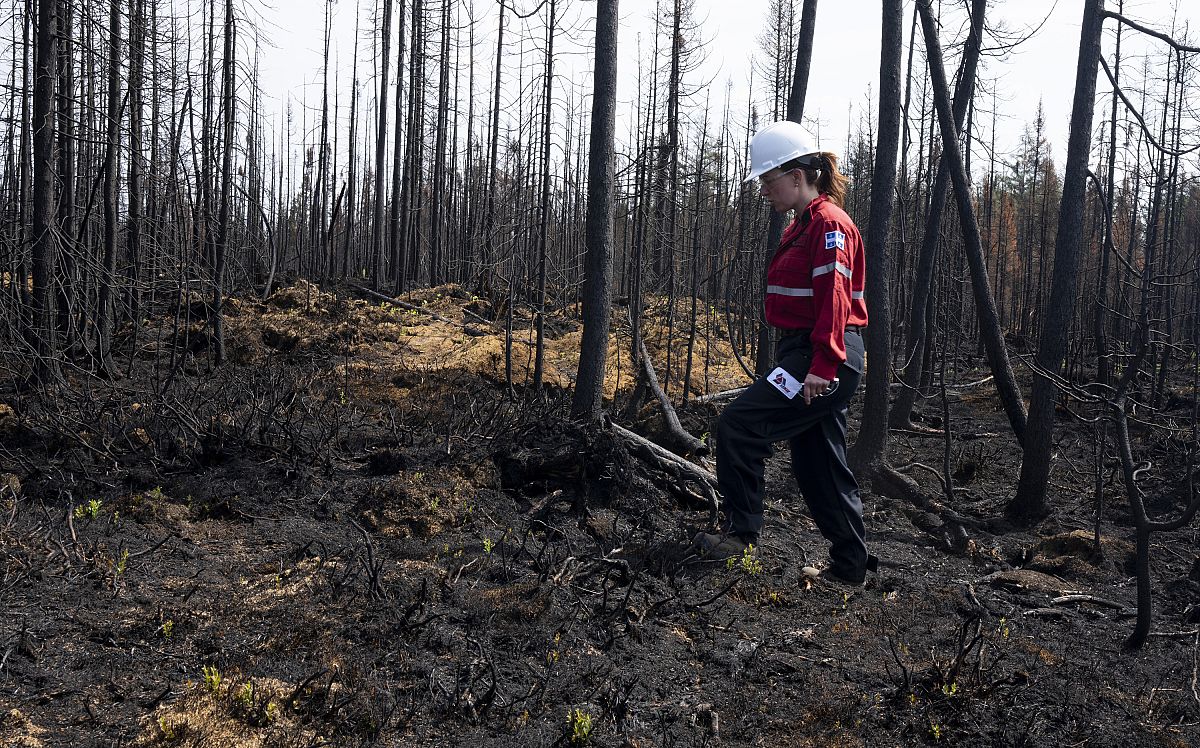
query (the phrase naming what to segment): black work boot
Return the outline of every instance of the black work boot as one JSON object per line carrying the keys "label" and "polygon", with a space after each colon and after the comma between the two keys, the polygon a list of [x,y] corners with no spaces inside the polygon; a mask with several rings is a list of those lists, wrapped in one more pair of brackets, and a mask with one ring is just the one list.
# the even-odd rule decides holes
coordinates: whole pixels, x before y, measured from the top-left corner
{"label": "black work boot", "polygon": [[752,546],[756,539],[732,532],[710,533],[701,532],[694,537],[691,547],[700,555],[709,559],[723,559],[742,555]]}

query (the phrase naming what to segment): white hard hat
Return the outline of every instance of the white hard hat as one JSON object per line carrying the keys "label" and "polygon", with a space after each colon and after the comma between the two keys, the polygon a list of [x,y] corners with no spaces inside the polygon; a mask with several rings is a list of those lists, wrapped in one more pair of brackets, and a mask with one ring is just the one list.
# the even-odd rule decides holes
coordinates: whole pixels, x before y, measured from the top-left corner
{"label": "white hard hat", "polygon": [[791,121],[779,121],[766,126],[755,134],[750,143],[750,162],[751,170],[744,181],[749,181],[796,158],[817,153],[819,149],[815,140],[809,132],[799,124]]}

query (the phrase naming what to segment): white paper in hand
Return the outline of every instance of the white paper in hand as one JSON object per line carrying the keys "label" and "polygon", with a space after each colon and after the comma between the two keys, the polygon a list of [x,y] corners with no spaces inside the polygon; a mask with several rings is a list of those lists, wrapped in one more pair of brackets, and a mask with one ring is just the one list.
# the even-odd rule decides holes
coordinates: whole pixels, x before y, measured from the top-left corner
{"label": "white paper in hand", "polygon": [[800,393],[802,389],[802,383],[781,367],[776,367],[767,377],[767,381],[790,400]]}

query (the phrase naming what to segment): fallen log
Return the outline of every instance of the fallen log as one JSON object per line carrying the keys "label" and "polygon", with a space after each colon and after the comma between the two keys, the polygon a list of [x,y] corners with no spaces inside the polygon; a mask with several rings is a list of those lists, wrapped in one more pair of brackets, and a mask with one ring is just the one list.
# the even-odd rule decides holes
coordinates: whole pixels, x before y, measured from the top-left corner
{"label": "fallen log", "polygon": [[692,398],[691,402],[696,403],[703,403],[714,402],[734,398],[746,391],[747,387],[743,387],[705,395],[698,397]]}
{"label": "fallen log", "polygon": [[639,338],[638,343],[640,363],[645,382],[657,398],[663,411],[664,420],[668,434],[672,440],[684,453],[700,455],[707,454],[709,450],[703,441],[687,432],[682,426],[671,402],[659,384],[653,365],[643,339]]}
{"label": "fallen log", "polygon": [[[396,298],[358,285],[350,284],[354,288],[364,294],[407,310],[425,314],[440,322],[461,328],[469,335],[476,337],[484,336],[489,333],[464,322],[459,322],[452,320],[437,312],[422,306],[415,305]],[[501,331],[498,326],[464,309],[464,314],[469,314],[495,330]]]}
{"label": "fallen log", "polygon": [[[671,476],[679,482],[672,487],[687,497],[694,499],[707,506],[714,516],[719,508],[719,495],[716,476],[706,469],[615,423],[610,421],[609,424],[614,434],[619,438],[630,453]],[[689,481],[695,483],[700,489],[700,496],[687,491],[685,485]]]}

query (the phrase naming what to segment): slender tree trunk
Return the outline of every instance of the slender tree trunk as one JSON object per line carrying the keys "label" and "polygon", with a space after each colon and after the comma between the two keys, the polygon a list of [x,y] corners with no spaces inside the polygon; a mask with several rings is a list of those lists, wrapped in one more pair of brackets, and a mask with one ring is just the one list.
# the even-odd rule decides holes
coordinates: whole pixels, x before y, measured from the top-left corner
{"label": "slender tree trunk", "polygon": [[[1093,120],[1096,76],[1098,71],[1104,10],[1103,0],[1086,0],[1083,17],[1075,93],[1055,250],[1053,276],[1045,318],[1053,323],[1043,326],[1036,359],[1039,370],[1053,376],[1058,374],[1064,360],[1070,321],[1073,317],[1082,236],[1088,159]],[[1020,477],[1015,495],[1007,507],[1009,515],[1024,523],[1041,518],[1047,511],[1046,495],[1053,445],[1054,407],[1058,392],[1056,382],[1045,376],[1038,376],[1034,381]]]}
{"label": "slender tree trunk", "polygon": [[387,119],[388,77],[391,30],[392,0],[383,0],[383,22],[381,32],[382,54],[379,60],[380,74],[377,121],[375,163],[373,191],[372,231],[371,256],[373,285],[376,290],[380,289],[384,274],[383,230],[384,226],[384,171],[387,140]]}
{"label": "slender tree trunk", "polygon": [[[410,269],[407,262],[406,233],[402,228],[407,226],[407,201],[408,191],[402,187],[409,179],[403,166],[404,148],[404,128],[400,125],[403,108],[403,78],[405,49],[405,1],[400,0],[398,14],[396,90],[394,100],[394,130],[392,188],[392,198],[389,204],[389,256],[393,261],[394,286],[399,293],[407,289],[407,275]],[[417,0],[414,10],[414,29],[417,23],[415,16],[422,11],[420,0]],[[400,214],[402,209],[406,211],[403,221]]]}
{"label": "slender tree trunk", "polygon": [[214,363],[219,366],[224,364],[225,357],[223,313],[224,277],[229,247],[231,190],[232,186],[232,159],[234,148],[233,138],[236,102],[234,80],[235,63],[234,56],[234,37],[235,29],[233,0],[225,0],[224,45],[223,70],[223,143],[219,212],[215,250],[213,303]]}
{"label": "slender tree trunk", "polygon": [[59,22],[58,89],[57,93],[59,146],[58,150],[58,176],[61,186],[57,211],[58,223],[64,239],[60,254],[62,265],[57,310],[57,327],[65,336],[64,345],[70,351],[78,344],[79,333],[78,294],[80,285],[75,234],[76,134],[74,101],[73,10],[70,3],[64,3],[61,8]]}
{"label": "slender tree trunk", "polygon": [[612,300],[613,235],[615,176],[615,142],[618,24],[618,0],[597,0],[596,40],[592,116],[590,140],[587,215],[585,225],[586,254],[582,303],[583,327],[579,368],[572,404],[572,413],[577,418],[596,420],[601,411]]}
{"label": "slender tree trunk", "polygon": [[59,378],[57,333],[53,313],[53,277],[57,252],[54,187],[54,162],[55,118],[54,103],[58,58],[57,15],[59,0],[40,0],[37,5],[37,40],[34,64],[34,83],[32,127],[33,153],[32,254],[33,308],[33,328],[36,341],[36,358],[33,371],[34,381],[48,385]]}
{"label": "slender tree trunk", "polygon": [[549,224],[551,207],[550,198],[550,163],[553,80],[553,56],[557,5],[556,0],[549,0],[549,21],[547,31],[547,44],[543,109],[541,209],[537,271],[537,308],[535,314],[536,335],[533,389],[541,390],[544,371],[544,331],[546,300],[546,282]]}
{"label": "slender tree trunk", "polygon": [[142,183],[143,167],[143,96],[146,26],[145,0],[134,0],[130,4],[131,15],[129,31],[129,54],[130,64],[128,93],[130,145],[128,171],[126,256],[128,288],[126,292],[129,319],[137,324],[140,314],[140,290],[138,284],[141,268],[144,213],[143,208],[144,191]]}
{"label": "slender tree trunk", "polygon": [[357,71],[358,63],[358,11],[356,6],[355,40],[352,65],[348,133],[348,192],[344,234],[342,244],[342,258],[341,277],[346,278],[352,273],[351,248],[354,243],[357,213],[357,137],[358,97],[359,91]]}
{"label": "slender tree trunk", "polygon": [[871,364],[866,371],[866,391],[861,429],[851,454],[852,465],[870,472],[887,458],[887,435],[890,371],[890,313],[889,302],[890,260],[887,246],[895,192],[897,159],[899,150],[901,103],[901,78],[903,35],[903,0],[883,0],[878,138],[872,175],[870,216],[866,238],[867,277],[865,294],[869,312],[869,325],[866,337],[866,353]]}
{"label": "slender tree trunk", "polygon": [[111,0],[109,19],[108,73],[105,171],[103,193],[104,215],[104,244],[97,318],[97,344],[96,357],[99,370],[107,375],[112,373],[111,357],[112,329],[114,322],[113,304],[116,262],[119,126],[120,115],[121,3],[117,0]]}

